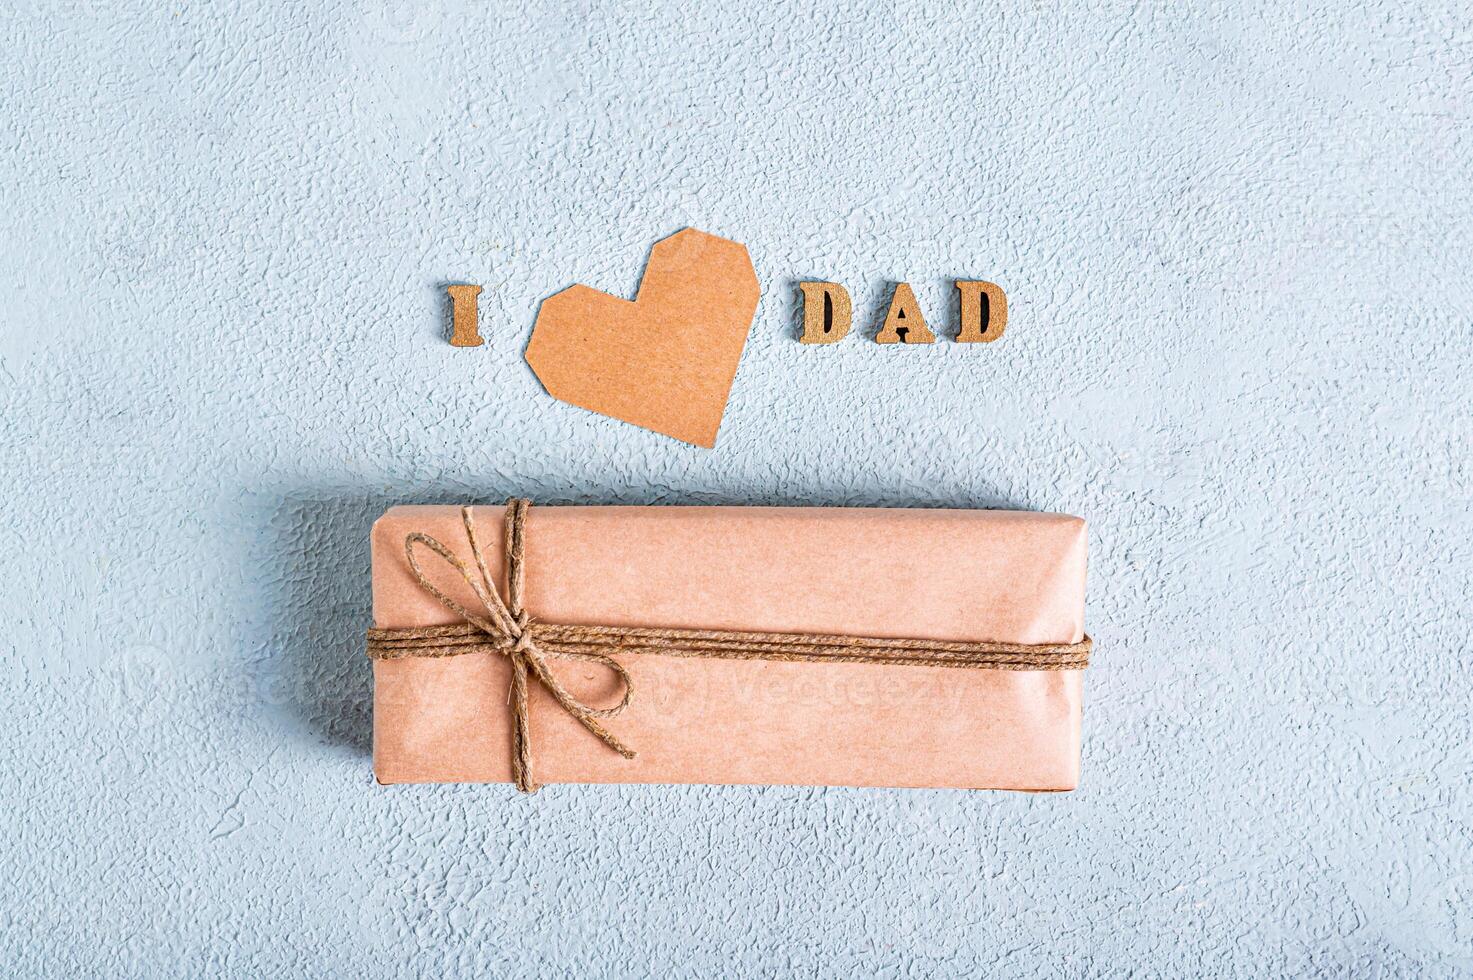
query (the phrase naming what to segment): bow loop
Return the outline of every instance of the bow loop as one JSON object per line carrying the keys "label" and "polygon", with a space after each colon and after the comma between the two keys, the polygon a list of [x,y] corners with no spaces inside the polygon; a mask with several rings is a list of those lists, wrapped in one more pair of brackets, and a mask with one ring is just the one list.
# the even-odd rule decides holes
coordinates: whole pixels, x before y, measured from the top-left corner
{"label": "bow loop", "polygon": [[[618,715],[629,705],[634,689],[629,671],[609,656],[545,647],[538,643],[537,628],[522,604],[524,585],[524,524],[530,502],[524,499],[509,500],[506,513],[505,546],[507,596],[504,602],[489,572],[477,535],[472,507],[463,507],[461,514],[480,579],[474,576],[465,562],[437,539],[418,531],[405,537],[406,562],[419,585],[450,611],[485,635],[490,645],[510,659],[512,670],[511,699],[514,707],[513,768],[518,788],[527,793],[537,790],[531,766],[527,675],[535,676],[556,702],[586,729],[626,759],[636,755],[594,719]],[[593,708],[568,691],[547,664],[547,656],[599,664],[614,673],[624,689],[620,702],[604,708]],[[450,565],[466,583],[486,613],[476,613],[432,583],[424,573],[415,548],[421,545]]]}

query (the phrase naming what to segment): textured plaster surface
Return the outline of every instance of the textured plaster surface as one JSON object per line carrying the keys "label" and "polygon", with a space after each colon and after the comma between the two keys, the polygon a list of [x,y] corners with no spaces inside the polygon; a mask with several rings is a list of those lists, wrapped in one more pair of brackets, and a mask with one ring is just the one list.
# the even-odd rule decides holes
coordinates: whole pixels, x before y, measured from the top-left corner
{"label": "textured plaster surface", "polygon": [[[0,968],[16,975],[817,975],[1467,975],[1473,971],[1473,672],[1469,636],[1473,554],[1470,13],[1466,3],[693,4],[573,3],[13,0],[0,6],[0,669]],[[970,505],[1073,511],[1093,525],[1088,621],[1100,650],[1088,683],[1083,787],[1067,795],[690,787],[553,788],[526,800],[505,787],[376,788],[370,772],[367,528],[389,502],[500,500],[515,491],[550,501]],[[747,242],[764,291],[717,450],[707,452],[552,401],[520,358],[540,300],[574,282],[631,295],[650,244],[687,224]],[[994,278],[1008,287],[1013,321],[1000,344],[887,349],[871,343],[891,281],[910,281],[939,334],[955,331],[950,278]],[[795,282],[812,277],[848,283],[861,321],[840,346],[800,347]],[[484,349],[450,348],[443,283],[482,283]]]}

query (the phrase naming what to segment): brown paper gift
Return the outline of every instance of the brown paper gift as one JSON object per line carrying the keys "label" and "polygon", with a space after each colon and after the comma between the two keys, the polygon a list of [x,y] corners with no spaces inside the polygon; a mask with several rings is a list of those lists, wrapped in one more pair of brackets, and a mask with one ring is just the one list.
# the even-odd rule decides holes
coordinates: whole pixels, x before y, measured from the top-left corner
{"label": "brown paper gift", "polygon": [[[551,624],[856,636],[918,641],[987,641],[1045,650],[1064,644],[1088,657],[1083,625],[1086,540],[1084,521],[1065,515],[1005,511],[747,507],[530,507],[521,526],[524,623]],[[620,649],[611,656],[631,677],[633,695],[622,714],[595,722],[636,754],[627,759],[594,736],[533,675],[526,687],[526,742],[539,782],[779,784],[1068,790],[1079,780],[1082,669],[1029,669],[679,656]],[[513,643],[476,634],[486,645],[462,655],[375,659],[374,769],[380,783],[511,781],[514,777]],[[406,553],[406,539],[415,534],[431,537],[473,574],[478,569],[459,506],[399,506],[377,520],[372,534],[374,634],[411,628],[452,627],[465,621],[418,581]],[[593,707],[616,704],[623,693],[620,677],[603,664],[548,655],[544,663],[572,697]],[[488,579],[506,596],[503,508],[469,507]],[[428,583],[453,603],[484,617],[488,612],[449,562],[420,546],[417,563]]]}

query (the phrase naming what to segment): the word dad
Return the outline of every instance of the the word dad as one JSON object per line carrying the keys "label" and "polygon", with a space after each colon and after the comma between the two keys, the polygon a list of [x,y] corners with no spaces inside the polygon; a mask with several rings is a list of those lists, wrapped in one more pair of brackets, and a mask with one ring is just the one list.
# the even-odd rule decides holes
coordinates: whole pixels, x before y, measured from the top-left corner
{"label": "the word dad", "polygon": [[[799,340],[805,344],[831,344],[843,339],[850,331],[852,323],[852,303],[847,290],[840,284],[828,282],[801,282],[804,309],[803,332]],[[1007,302],[1003,289],[994,283],[982,281],[955,281],[959,296],[960,320],[955,340],[959,342],[990,342],[1002,337],[1007,321]],[[881,344],[909,343],[924,344],[935,343],[936,337],[926,325],[924,316],[908,283],[897,283],[884,324],[874,339]]]}

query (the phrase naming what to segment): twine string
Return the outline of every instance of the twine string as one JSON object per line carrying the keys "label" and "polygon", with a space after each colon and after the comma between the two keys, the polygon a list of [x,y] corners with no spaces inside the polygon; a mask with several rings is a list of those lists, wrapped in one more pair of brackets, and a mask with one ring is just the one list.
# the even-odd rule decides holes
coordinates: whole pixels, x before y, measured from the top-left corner
{"label": "twine string", "polygon": [[[530,501],[518,498],[507,502],[504,531],[506,600],[502,598],[485,563],[471,507],[463,507],[461,514],[479,578],[444,544],[420,531],[406,535],[405,552],[409,568],[420,587],[463,621],[457,625],[367,630],[368,655],[375,660],[452,657],[476,653],[495,653],[508,657],[513,677],[509,694],[513,716],[513,776],[518,789],[529,794],[538,788],[533,773],[529,709],[529,676],[535,678],[567,713],[606,745],[628,760],[637,756],[597,720],[618,715],[630,705],[634,690],[632,676],[611,654],[635,653],[682,657],[1038,671],[1084,669],[1093,646],[1089,636],[1073,644],[1020,644],[985,641],[947,641],[866,637],[843,634],[801,634],[755,631],[702,630],[557,624],[533,621],[522,605],[525,588],[525,525]],[[569,692],[548,666],[548,657],[598,664],[614,673],[624,691],[617,704],[593,707]],[[475,612],[442,591],[425,575],[415,550],[421,545],[450,565],[467,584],[485,613]]]}

